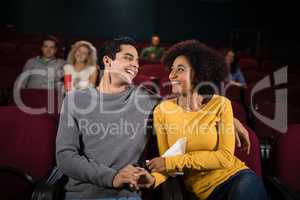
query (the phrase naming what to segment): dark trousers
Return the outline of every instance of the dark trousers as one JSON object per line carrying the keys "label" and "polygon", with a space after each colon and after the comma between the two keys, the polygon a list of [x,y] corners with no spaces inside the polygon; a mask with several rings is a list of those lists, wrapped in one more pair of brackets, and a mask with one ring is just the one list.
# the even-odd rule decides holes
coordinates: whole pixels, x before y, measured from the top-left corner
{"label": "dark trousers", "polygon": [[260,177],[257,177],[255,173],[252,171],[248,169],[239,172],[234,175],[225,182],[220,185],[212,192],[208,198],[208,200],[267,200],[267,196],[265,188],[262,181]]}

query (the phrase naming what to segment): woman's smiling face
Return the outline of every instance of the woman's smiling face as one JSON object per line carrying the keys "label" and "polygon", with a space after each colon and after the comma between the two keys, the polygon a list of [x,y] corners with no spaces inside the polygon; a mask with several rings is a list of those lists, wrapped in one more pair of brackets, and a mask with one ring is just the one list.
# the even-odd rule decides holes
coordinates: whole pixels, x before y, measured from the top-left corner
{"label": "woman's smiling face", "polygon": [[175,59],[171,68],[171,71],[169,75],[169,78],[171,82],[172,86],[172,93],[179,95],[185,95],[189,93],[193,89],[192,80],[195,74],[193,69],[187,58],[183,55],[182,55],[180,56],[179,56]]}

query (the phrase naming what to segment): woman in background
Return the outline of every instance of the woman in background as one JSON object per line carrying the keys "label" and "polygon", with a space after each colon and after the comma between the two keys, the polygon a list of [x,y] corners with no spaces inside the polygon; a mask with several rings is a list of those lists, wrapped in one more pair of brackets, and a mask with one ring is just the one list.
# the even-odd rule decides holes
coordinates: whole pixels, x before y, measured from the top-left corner
{"label": "woman in background", "polygon": [[246,87],[246,85],[247,85],[243,74],[239,66],[234,52],[232,51],[234,50],[228,49],[230,50],[226,50],[224,55],[225,57],[225,61],[227,66],[229,70],[229,73],[227,79],[231,83],[239,86]]}
{"label": "woman in background", "polygon": [[90,87],[95,87],[98,72],[97,71],[97,55],[95,47],[90,43],[86,41],[77,41],[72,47],[67,59],[67,63],[64,67],[64,76],[65,88],[66,92],[78,89],[84,89]]}

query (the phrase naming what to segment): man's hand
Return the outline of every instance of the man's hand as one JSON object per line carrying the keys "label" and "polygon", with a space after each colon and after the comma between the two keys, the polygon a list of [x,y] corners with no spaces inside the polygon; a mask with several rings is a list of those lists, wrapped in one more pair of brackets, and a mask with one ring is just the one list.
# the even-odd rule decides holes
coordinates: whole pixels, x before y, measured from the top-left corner
{"label": "man's hand", "polygon": [[250,144],[249,134],[246,128],[242,125],[238,119],[234,118],[234,126],[235,130],[236,144],[238,148],[243,148],[241,149],[247,151],[248,156],[250,154],[251,142]]}
{"label": "man's hand", "polygon": [[137,183],[139,179],[139,174],[141,173],[141,169],[139,168],[137,168],[131,165],[128,165],[119,171],[114,178],[113,183],[113,187],[116,188],[121,188],[125,185],[123,184],[129,184],[129,186],[133,189],[138,190],[139,188],[138,184]]}
{"label": "man's hand", "polygon": [[148,168],[152,171],[150,172],[162,172],[166,171],[165,158],[161,157],[157,157],[153,159],[147,163]]}

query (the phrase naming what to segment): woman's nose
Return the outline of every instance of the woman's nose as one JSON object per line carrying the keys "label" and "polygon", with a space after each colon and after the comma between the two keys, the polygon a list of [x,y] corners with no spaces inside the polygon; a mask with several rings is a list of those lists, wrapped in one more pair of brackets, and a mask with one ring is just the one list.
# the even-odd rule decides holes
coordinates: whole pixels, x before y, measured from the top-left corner
{"label": "woman's nose", "polygon": [[177,76],[175,72],[173,71],[171,71],[169,75],[169,79],[171,80],[176,79]]}

